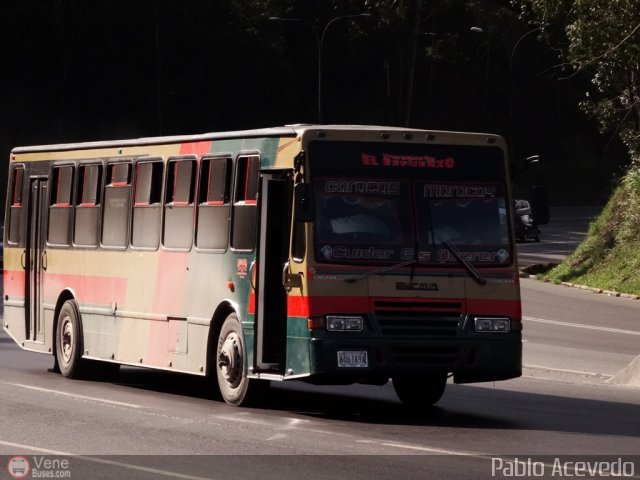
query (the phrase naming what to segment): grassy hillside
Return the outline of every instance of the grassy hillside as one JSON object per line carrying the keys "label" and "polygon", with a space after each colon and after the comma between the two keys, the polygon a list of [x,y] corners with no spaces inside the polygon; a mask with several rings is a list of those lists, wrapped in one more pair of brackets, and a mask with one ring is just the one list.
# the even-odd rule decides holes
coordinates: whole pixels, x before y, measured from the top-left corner
{"label": "grassy hillside", "polygon": [[632,169],[625,177],[614,193],[598,219],[591,224],[587,237],[571,256],[567,257],[564,262],[541,276],[554,282],[568,282],[615,291],[640,295],[640,232],[640,170]]}

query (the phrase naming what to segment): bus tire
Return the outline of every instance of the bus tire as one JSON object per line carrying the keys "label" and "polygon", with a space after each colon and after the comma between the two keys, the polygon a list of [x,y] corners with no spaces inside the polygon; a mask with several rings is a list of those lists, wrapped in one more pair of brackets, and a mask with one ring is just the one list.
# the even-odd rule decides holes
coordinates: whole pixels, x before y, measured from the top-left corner
{"label": "bus tire", "polygon": [[247,355],[241,324],[236,314],[231,312],[223,322],[218,338],[215,360],[215,367],[218,386],[223,399],[227,404],[235,406],[245,405],[255,399],[256,393],[259,388],[258,380],[248,378]]}
{"label": "bus tire", "polygon": [[58,316],[56,331],[56,362],[62,375],[69,378],[77,378],[81,376],[86,362],[82,359],[83,345],[83,340],[81,320],[77,305],[74,300],[67,300],[62,306]]}
{"label": "bus tire", "polygon": [[424,376],[394,376],[392,380],[394,388],[399,399],[406,405],[412,407],[421,407],[433,405],[439,401],[444,393],[447,381],[447,373],[431,373]]}

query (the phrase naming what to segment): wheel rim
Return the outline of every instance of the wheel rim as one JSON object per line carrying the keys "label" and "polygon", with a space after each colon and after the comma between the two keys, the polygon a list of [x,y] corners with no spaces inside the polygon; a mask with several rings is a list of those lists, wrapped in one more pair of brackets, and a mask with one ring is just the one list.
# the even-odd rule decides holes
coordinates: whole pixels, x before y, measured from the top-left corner
{"label": "wheel rim", "polygon": [[237,387],[240,383],[242,379],[243,359],[242,347],[240,342],[240,338],[236,332],[232,332],[227,335],[218,352],[218,362],[217,360],[218,369],[222,377],[231,388]]}
{"label": "wheel rim", "polygon": [[69,317],[65,317],[63,320],[63,323],[61,331],[61,340],[62,358],[65,363],[69,363],[71,361],[73,349],[74,341],[74,332],[72,323]]}

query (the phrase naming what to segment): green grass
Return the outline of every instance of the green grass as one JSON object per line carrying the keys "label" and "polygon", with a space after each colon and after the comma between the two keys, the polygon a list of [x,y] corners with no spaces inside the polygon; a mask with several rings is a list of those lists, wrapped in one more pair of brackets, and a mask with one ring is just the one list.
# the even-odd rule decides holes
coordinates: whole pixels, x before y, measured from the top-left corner
{"label": "green grass", "polygon": [[619,292],[640,295],[640,170],[633,168],[625,177],[610,199],[600,216],[592,223],[585,239],[572,254],[556,267],[538,277],[557,283],[567,282]]}

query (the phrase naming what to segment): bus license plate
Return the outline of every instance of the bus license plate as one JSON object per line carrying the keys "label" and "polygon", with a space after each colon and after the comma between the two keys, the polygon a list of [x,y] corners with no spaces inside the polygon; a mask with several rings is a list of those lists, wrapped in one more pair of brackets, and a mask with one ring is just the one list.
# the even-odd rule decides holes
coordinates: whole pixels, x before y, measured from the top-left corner
{"label": "bus license plate", "polygon": [[367,351],[337,351],[338,361],[338,368],[361,368],[368,367],[368,358]]}

